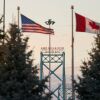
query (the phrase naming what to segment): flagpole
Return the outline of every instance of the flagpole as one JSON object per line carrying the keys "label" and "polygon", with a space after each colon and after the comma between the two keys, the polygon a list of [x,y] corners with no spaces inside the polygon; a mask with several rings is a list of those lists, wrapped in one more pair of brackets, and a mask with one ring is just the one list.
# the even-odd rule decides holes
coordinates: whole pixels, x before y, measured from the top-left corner
{"label": "flagpole", "polygon": [[[3,5],[3,37],[5,34],[5,0],[4,0]],[[4,36],[3,38],[3,46],[4,44]]]}
{"label": "flagpole", "polygon": [[5,0],[4,0],[3,7],[3,34],[5,34]]}
{"label": "flagpole", "polygon": [[[51,65],[51,58],[50,60],[51,56],[51,34],[49,34],[49,92],[51,92],[51,79],[50,75]],[[49,29],[51,29],[51,24],[52,26],[55,22],[50,19],[49,20],[45,22],[48,26],[49,24]],[[50,98],[48,99],[50,100]]]}
{"label": "flagpole", "polygon": [[19,19],[20,7],[19,6],[17,7],[18,13],[18,30],[19,28]]}
{"label": "flagpole", "polygon": [[73,27],[73,14],[74,6],[71,6],[72,14],[72,100],[75,100],[75,96],[74,83],[74,40]]}

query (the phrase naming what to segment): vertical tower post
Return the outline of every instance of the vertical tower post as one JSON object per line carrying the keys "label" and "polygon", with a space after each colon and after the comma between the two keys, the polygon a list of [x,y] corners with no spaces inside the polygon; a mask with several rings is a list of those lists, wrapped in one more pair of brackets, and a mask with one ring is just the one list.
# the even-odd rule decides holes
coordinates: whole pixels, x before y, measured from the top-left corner
{"label": "vertical tower post", "polygon": [[63,82],[62,80],[63,88],[63,100],[66,100],[66,84],[65,71],[65,53],[63,51]]}

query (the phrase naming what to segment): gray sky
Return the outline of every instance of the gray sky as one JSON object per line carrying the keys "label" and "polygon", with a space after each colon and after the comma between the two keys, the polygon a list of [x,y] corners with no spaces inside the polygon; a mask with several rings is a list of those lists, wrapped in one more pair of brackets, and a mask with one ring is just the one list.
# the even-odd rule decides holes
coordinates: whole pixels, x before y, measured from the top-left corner
{"label": "gray sky", "polygon": [[[99,12],[100,6],[100,0],[5,0],[6,2],[6,29],[8,29],[9,22],[10,23],[16,21],[17,23],[17,6],[20,6],[20,12],[33,20],[38,23],[42,25],[47,27],[44,22],[50,19],[54,20],[56,23],[52,27],[55,31],[55,35],[52,36],[52,46],[64,47],[65,48],[66,58],[66,74],[68,74],[69,75],[71,71],[71,9],[71,5],[74,5],[74,12],[76,12],[85,16],[97,22],[100,22],[100,16]],[[75,74],[79,74],[79,66],[81,65],[81,61],[85,59],[83,58],[87,59],[88,55],[87,55],[90,50],[92,46],[93,40],[94,42],[93,36],[94,38],[95,34],[87,33],[81,33],[75,32],[75,15],[74,17],[74,26],[75,44]],[[31,33],[23,33],[26,35],[30,37],[29,44],[31,47],[31,48],[35,47],[34,52],[35,50],[34,54],[35,58],[36,58],[35,63],[39,63],[40,52],[40,48],[48,46],[48,35],[39,34]],[[2,14],[3,4],[3,0],[0,0],[0,17]]]}

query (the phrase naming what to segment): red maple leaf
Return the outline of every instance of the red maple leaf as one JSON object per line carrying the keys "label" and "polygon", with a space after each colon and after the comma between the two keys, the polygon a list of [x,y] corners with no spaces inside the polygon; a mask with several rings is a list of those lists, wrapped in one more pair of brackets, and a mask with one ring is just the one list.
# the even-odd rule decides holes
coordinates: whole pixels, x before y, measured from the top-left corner
{"label": "red maple leaf", "polygon": [[93,29],[99,30],[100,28],[99,24],[98,26],[95,22],[89,22],[89,24],[92,28]]}

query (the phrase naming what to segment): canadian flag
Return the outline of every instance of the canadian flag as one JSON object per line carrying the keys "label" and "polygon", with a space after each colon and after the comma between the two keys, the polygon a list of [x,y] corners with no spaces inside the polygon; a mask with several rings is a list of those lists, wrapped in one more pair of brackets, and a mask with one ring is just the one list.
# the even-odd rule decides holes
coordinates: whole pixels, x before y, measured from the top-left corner
{"label": "canadian flag", "polygon": [[83,16],[76,13],[75,12],[76,20],[76,31],[78,32],[82,32],[95,33],[99,34],[100,32],[100,23],[98,23],[87,18]]}

